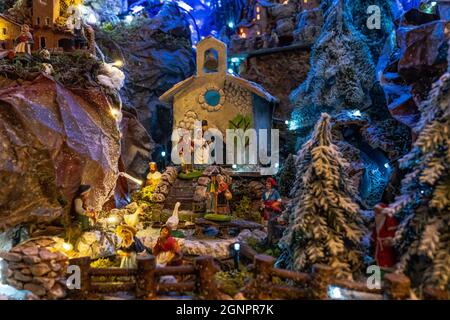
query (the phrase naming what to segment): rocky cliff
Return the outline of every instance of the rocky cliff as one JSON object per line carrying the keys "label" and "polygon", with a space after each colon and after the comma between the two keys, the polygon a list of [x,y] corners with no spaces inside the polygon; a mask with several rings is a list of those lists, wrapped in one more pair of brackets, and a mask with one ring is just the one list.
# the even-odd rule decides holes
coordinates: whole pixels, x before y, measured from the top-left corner
{"label": "rocky cliff", "polygon": [[106,29],[96,30],[97,42],[106,56],[113,60],[122,60],[124,64],[123,69],[126,75],[125,85],[121,92],[124,108],[135,114],[152,138],[157,143],[153,149],[154,160],[158,160],[162,146],[170,142],[170,138],[172,126],[172,111],[171,106],[160,102],[158,98],[167,90],[177,83],[192,75],[194,71],[194,56],[190,36],[189,26],[183,14],[174,6],[164,5],[158,14],[152,18],[138,17],[130,24],[119,24],[110,30]]}
{"label": "rocky cliff", "polygon": [[111,114],[107,96],[98,88],[80,89],[69,89],[47,76],[41,75],[30,81],[2,81],[0,92],[0,184],[2,191],[0,195],[0,216],[3,227],[11,226],[26,222],[43,222],[50,221],[60,216],[70,203],[80,183],[89,184],[93,187],[89,205],[100,209],[115,187],[118,171],[118,162],[121,150],[119,129],[116,120]]}

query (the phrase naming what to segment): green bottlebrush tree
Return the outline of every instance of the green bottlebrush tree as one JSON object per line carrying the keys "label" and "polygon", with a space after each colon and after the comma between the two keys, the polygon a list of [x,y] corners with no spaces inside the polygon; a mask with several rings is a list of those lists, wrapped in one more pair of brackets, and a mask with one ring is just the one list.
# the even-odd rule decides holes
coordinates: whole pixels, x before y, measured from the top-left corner
{"label": "green bottlebrush tree", "polygon": [[350,186],[345,170],[348,164],[332,141],[331,135],[330,116],[324,113],[316,125],[311,139],[304,144],[298,155],[297,168],[297,180],[294,188],[295,196],[283,217],[289,223],[281,241],[282,254],[277,263],[289,269],[300,271],[309,271],[314,264],[325,264],[333,267],[336,277],[343,278],[351,278],[353,273],[357,272],[363,264],[363,248],[361,241],[365,231],[358,206],[352,199],[355,192]]}
{"label": "green bottlebrush tree", "polygon": [[289,154],[285,161],[283,166],[281,170],[280,171],[279,181],[280,187],[280,191],[283,196],[289,196],[291,195],[292,187],[295,181],[296,175],[295,161],[295,156],[291,154]]}
{"label": "green bottlebrush tree", "polygon": [[401,222],[396,234],[395,242],[401,255],[400,260],[397,266],[397,271],[407,274],[412,280],[413,285],[420,290],[425,287],[437,287],[443,290],[450,290],[449,280],[450,276],[450,149],[450,72],[446,72],[434,85],[427,100],[420,107],[422,116],[416,128],[419,135],[411,151],[399,161],[401,167],[410,171],[402,181],[402,193],[390,207],[397,216]]}

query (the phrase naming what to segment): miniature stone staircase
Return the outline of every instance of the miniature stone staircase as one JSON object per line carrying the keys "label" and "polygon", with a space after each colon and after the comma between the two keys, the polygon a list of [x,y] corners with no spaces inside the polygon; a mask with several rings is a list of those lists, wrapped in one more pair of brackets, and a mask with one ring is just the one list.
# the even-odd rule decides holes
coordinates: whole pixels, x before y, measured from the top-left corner
{"label": "miniature stone staircase", "polygon": [[177,201],[181,203],[179,210],[192,210],[193,206],[193,198],[197,179],[187,180],[177,179],[171,188],[164,205],[164,209],[173,210]]}

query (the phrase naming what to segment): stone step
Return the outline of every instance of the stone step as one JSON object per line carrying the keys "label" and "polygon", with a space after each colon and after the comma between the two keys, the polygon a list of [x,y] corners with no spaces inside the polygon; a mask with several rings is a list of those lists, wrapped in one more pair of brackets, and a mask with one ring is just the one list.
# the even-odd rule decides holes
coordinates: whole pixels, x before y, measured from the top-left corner
{"label": "stone step", "polygon": [[[192,210],[192,202],[188,203],[182,203],[179,208],[179,210]],[[173,210],[175,206],[175,203],[171,204],[166,202],[164,207],[163,209]]]}

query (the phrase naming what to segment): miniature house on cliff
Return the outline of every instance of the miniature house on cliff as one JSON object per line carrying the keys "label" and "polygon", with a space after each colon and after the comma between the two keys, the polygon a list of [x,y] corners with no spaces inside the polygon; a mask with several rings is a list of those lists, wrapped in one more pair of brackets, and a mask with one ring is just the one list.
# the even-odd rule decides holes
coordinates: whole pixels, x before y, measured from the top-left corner
{"label": "miniature house on cliff", "polygon": [[58,48],[62,48],[66,50],[70,48],[72,44],[72,34],[58,29],[55,24],[56,21],[60,15],[60,0],[33,0],[32,15],[32,23],[34,43],[34,49],[38,49],[47,48],[51,49]]}
{"label": "miniature house on cliff", "polygon": [[246,6],[246,10],[243,15],[244,16],[240,23],[237,25],[238,33],[241,38],[250,38],[254,37],[259,36],[266,33],[270,33],[269,24],[269,14],[268,9],[275,4],[265,0],[248,0]]}
{"label": "miniature house on cliff", "polygon": [[257,84],[227,73],[227,48],[224,43],[212,37],[208,37],[197,44],[197,70],[196,74],[175,85],[161,96],[160,100],[164,102],[173,102],[173,129],[184,128],[192,131],[195,120],[208,120],[208,127],[218,129],[225,135],[226,129],[230,128],[230,122],[237,116],[247,117],[251,120],[253,129],[271,129],[273,112],[278,100]]}
{"label": "miniature house on cliff", "polygon": [[[38,50],[43,48],[52,49],[61,48],[65,50],[71,50],[73,35],[69,31],[59,30],[56,26],[56,21],[60,15],[60,0],[33,0],[32,3],[31,27],[34,40],[34,50]],[[0,14],[0,49],[13,49],[14,45],[14,40],[20,35],[21,25],[13,20],[13,18]]]}
{"label": "miniature house on cliff", "polygon": [[21,30],[21,25],[10,18],[0,13],[0,50],[5,49],[10,50],[14,48],[14,39],[20,34]]}

